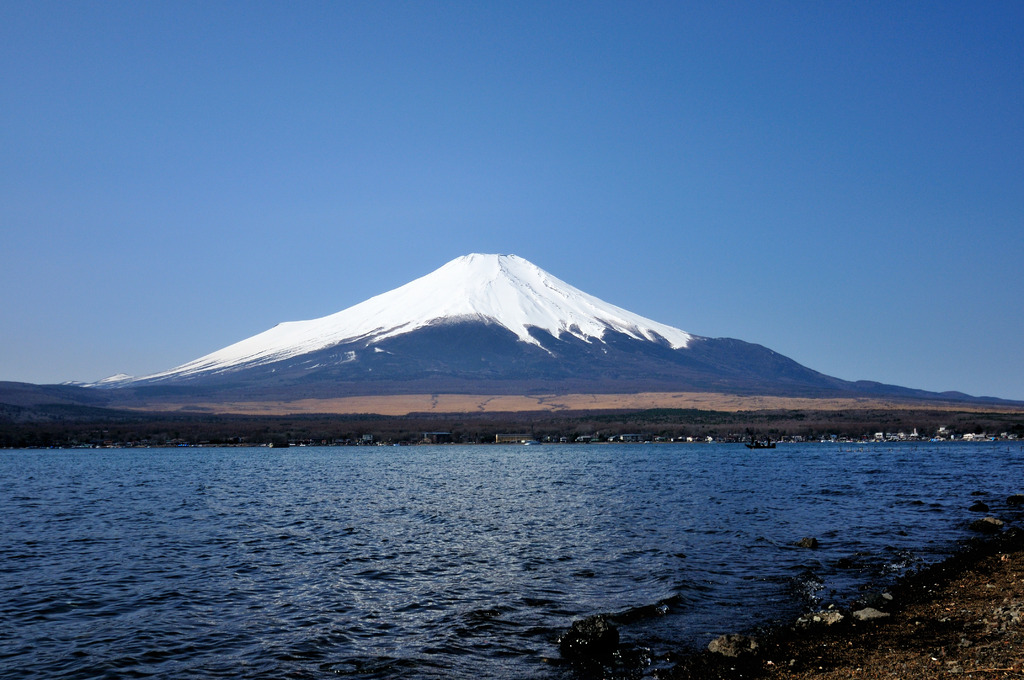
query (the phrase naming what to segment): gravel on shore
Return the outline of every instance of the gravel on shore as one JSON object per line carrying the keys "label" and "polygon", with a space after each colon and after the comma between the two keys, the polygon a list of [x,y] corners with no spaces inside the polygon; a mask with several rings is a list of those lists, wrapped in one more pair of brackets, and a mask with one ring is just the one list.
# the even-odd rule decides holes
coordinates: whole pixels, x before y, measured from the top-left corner
{"label": "gravel on shore", "polygon": [[842,612],[842,620],[828,625],[826,616],[810,616],[804,625],[781,626],[752,636],[757,648],[731,657],[709,651],[683,656],[670,671],[659,671],[655,677],[673,680],[744,678],[794,679],[813,678],[822,680],[861,679],[975,678],[979,679],[1024,678],[1024,531],[1011,529],[994,538],[972,542],[947,560],[907,577],[872,605],[884,615],[862,620],[851,611]]}

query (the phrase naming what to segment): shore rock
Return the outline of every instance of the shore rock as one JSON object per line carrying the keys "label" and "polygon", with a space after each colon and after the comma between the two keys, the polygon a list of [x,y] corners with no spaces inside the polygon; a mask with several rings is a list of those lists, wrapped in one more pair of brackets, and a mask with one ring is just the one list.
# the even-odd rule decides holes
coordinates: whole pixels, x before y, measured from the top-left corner
{"label": "shore rock", "polygon": [[796,620],[799,627],[822,626],[828,627],[842,622],[845,618],[839,610],[831,609],[807,614]]}
{"label": "shore rock", "polygon": [[570,629],[560,640],[560,651],[563,657],[570,660],[597,660],[610,658],[617,649],[619,642],[619,634],[617,629],[609,622],[605,616],[597,615],[573,623]]}
{"label": "shore rock", "polygon": [[708,646],[709,652],[720,654],[729,657],[738,657],[745,654],[750,654],[756,651],[758,644],[755,639],[747,636],[736,634],[727,634],[719,637],[711,641]]}
{"label": "shore rock", "polygon": [[852,612],[852,616],[859,621],[871,621],[890,617],[890,614],[871,607],[866,607],[866,608]]}
{"label": "shore rock", "polygon": [[1000,520],[994,517],[985,517],[985,518],[973,521],[970,525],[970,529],[977,532],[987,534],[994,534],[1000,532],[1003,527],[1004,523]]}

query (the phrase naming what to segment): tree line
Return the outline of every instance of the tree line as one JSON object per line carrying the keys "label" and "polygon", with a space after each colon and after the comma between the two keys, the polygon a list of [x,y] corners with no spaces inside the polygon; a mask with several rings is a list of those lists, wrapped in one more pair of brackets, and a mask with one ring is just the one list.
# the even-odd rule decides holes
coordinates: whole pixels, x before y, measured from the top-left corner
{"label": "tree line", "polygon": [[31,418],[0,411],[0,447],[11,448],[124,445],[172,446],[177,445],[257,445],[283,441],[323,444],[393,443],[412,444],[424,441],[424,433],[444,433],[440,440],[455,443],[491,443],[499,433],[521,433],[535,439],[552,441],[594,438],[598,441],[626,433],[641,435],[650,439],[744,439],[753,435],[775,439],[799,437],[810,440],[833,436],[857,440],[879,432],[916,431],[926,439],[945,427],[945,433],[998,435],[1004,432],[1024,438],[1024,413],[990,413],[929,410],[861,410],[829,411],[795,410],[732,412],[685,409],[653,409],[633,412],[466,414],[392,417],[369,415],[276,416],[272,417],[119,413],[59,414],[36,414]]}

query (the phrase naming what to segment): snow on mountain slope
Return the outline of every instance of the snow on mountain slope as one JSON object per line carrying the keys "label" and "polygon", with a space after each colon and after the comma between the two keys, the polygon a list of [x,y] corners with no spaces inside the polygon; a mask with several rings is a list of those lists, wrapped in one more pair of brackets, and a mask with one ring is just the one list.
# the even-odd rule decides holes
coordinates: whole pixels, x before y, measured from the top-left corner
{"label": "snow on mountain slope", "polygon": [[474,254],[459,257],[427,275],[337,313],[318,319],[285,323],[176,368],[136,379],[152,381],[264,364],[294,357],[343,343],[361,341],[369,347],[376,342],[440,322],[478,319],[505,327],[526,343],[541,345],[528,331],[532,327],[547,331],[555,337],[568,333],[587,342],[600,341],[607,329],[617,331],[636,339],[664,343],[675,349],[686,347],[694,336],[675,328],[661,324],[600,300],[564,282],[518,256]]}

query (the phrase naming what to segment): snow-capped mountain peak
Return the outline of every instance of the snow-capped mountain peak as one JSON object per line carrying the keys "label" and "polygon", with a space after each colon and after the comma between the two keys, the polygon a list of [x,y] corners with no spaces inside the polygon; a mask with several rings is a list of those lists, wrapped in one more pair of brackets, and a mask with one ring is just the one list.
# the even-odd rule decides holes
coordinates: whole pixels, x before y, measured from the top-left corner
{"label": "snow-capped mountain peak", "polygon": [[541,344],[530,332],[531,327],[546,331],[556,338],[570,334],[587,342],[600,341],[609,329],[637,339],[663,343],[674,349],[686,347],[693,336],[681,330],[650,320],[605,302],[566,283],[524,259],[514,255],[471,254],[454,259],[438,269],[407,284],[320,319],[282,323],[266,331],[171,370],[137,379],[148,381],[223,371],[275,362],[345,343],[360,342],[369,347],[383,340],[443,322],[476,320],[499,325],[514,333],[521,342],[537,345]]}
{"label": "snow-capped mountain peak", "polygon": [[517,256],[472,254],[457,258],[425,276],[327,317],[285,323],[168,371],[137,378],[119,375],[88,386],[124,391],[112,399],[188,408],[192,403],[215,409],[217,404],[324,402],[325,412],[332,412],[331,400],[339,397],[458,394],[496,395],[633,394],[640,392],[707,392],[809,397],[861,396],[945,400],[948,396],[865,381],[854,383],[822,374],[762,346],[736,339],[702,337],[650,320],[591,296]]}

